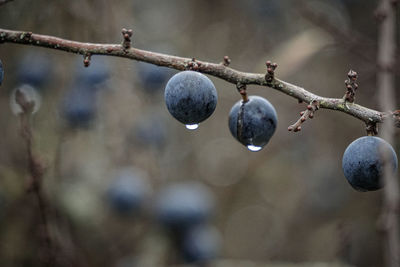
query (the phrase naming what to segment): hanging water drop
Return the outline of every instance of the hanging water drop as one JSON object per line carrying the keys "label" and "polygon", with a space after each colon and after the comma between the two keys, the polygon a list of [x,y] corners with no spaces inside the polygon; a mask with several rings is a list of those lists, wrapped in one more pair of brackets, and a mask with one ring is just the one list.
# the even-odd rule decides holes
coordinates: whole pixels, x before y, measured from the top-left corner
{"label": "hanging water drop", "polygon": [[263,147],[251,145],[247,145],[247,147],[250,151],[255,152],[260,151],[262,148]]}
{"label": "hanging water drop", "polygon": [[192,130],[194,130],[198,128],[199,126],[199,124],[187,124],[189,125],[185,125],[187,129]]}

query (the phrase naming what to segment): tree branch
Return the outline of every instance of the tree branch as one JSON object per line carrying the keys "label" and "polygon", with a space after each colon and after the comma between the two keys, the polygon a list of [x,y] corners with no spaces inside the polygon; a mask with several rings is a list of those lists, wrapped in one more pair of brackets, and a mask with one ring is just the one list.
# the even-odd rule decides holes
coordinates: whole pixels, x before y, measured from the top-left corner
{"label": "tree branch", "polygon": [[86,61],[92,55],[103,55],[127,58],[152,64],[171,68],[179,70],[184,70],[193,69],[199,72],[214,76],[236,85],[241,84],[245,85],[252,84],[270,87],[299,100],[308,103],[314,101],[318,101],[320,108],[340,111],[348,114],[368,124],[373,123],[382,123],[385,118],[388,118],[387,113],[377,111],[353,103],[349,103],[340,98],[328,98],[316,95],[296,85],[286,82],[274,77],[270,82],[265,80],[266,75],[262,74],[242,72],[229,67],[222,63],[211,63],[197,60],[193,58],[185,58],[147,51],[127,46],[126,39],[120,44],[104,44],[86,43],[68,40],[50,36],[35,34],[29,32],[0,29],[0,43],[13,43],[25,45],[30,45],[54,49],[83,55]]}
{"label": "tree branch", "polygon": [[[396,57],[396,7],[397,1],[391,0],[381,0],[376,13],[379,14],[378,41],[378,55],[377,60],[378,64],[377,81],[377,85],[379,89],[379,100],[381,108],[390,109],[395,107],[395,80],[394,69]],[[392,166],[390,163],[390,157],[389,153],[383,153],[383,158],[386,163],[384,167],[384,196],[382,216],[380,222],[385,235],[386,266],[391,267],[400,267],[400,243],[399,222],[400,192],[398,178],[393,173]],[[382,127],[382,136],[388,143],[393,143],[394,139],[394,131],[390,124],[385,122]]]}

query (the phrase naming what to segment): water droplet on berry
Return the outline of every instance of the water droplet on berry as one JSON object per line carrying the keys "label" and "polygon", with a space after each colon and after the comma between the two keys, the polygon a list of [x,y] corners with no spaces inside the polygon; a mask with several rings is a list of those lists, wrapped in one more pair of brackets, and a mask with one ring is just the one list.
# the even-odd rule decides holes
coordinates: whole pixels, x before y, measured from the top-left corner
{"label": "water droplet on berry", "polygon": [[247,145],[247,147],[250,151],[255,152],[256,152],[262,149],[262,147],[258,146],[251,145]]}
{"label": "water droplet on berry", "polygon": [[196,130],[199,126],[199,124],[187,124],[189,125],[185,125],[187,129],[192,130]]}

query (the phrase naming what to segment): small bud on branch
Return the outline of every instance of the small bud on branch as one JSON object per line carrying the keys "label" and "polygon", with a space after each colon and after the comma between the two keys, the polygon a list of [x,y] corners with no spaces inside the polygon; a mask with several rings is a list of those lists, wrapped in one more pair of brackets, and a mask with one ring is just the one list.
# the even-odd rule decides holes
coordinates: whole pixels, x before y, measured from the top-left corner
{"label": "small bud on branch", "polygon": [[231,62],[231,60],[228,56],[224,56],[223,61],[221,64],[223,64],[225,66],[229,66]]}
{"label": "small bud on branch", "polygon": [[355,93],[358,88],[358,84],[356,83],[357,79],[357,74],[355,71],[351,70],[347,73],[348,79],[345,80],[345,83],[347,91],[344,97],[345,101],[352,103],[354,102],[355,98]]}
{"label": "small bud on branch", "polygon": [[123,37],[124,41],[123,39],[123,43],[122,45],[124,49],[129,49],[131,46],[131,38],[133,34],[133,33],[132,29],[126,30],[128,29],[123,28],[121,32],[122,32]]}
{"label": "small bud on branch", "polygon": [[274,78],[274,72],[277,67],[277,63],[270,63],[272,62],[268,60],[267,62],[266,60],[267,72],[265,76],[265,79],[267,83],[271,84]]}

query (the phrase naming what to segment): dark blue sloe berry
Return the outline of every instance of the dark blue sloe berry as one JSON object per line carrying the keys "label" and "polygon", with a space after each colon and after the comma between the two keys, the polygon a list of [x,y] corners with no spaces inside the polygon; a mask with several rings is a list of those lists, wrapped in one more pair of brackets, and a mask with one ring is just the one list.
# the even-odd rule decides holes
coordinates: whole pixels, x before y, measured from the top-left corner
{"label": "dark blue sloe berry", "polygon": [[205,120],[212,114],[216,107],[217,101],[217,92],[211,80],[204,75],[200,73],[192,71],[184,71],[174,75],[168,82],[165,89],[165,101],[168,109],[172,116],[185,125],[190,125],[197,124]]}
{"label": "dark blue sloe berry", "polygon": [[144,63],[140,62],[139,64],[138,62],[139,69],[138,74],[144,90],[145,92],[150,94],[155,93],[159,91],[164,87],[166,82],[171,75],[173,74],[173,70],[166,68],[160,67],[152,64]]}
{"label": "dark blue sloe berry", "polygon": [[50,59],[47,55],[40,53],[28,53],[20,60],[18,65],[17,76],[20,82],[23,83],[28,84],[37,88],[40,90],[43,85],[48,82],[52,75],[52,64]]}
{"label": "dark blue sloe berry", "polygon": [[353,188],[359,191],[370,191],[377,190],[383,187],[383,167],[384,161],[382,157],[383,153],[389,153],[390,157],[390,163],[394,172],[397,171],[398,162],[396,154],[391,145],[381,138],[372,136],[365,136],[357,139],[350,144],[346,149],[343,156],[342,166],[345,177]]}
{"label": "dark blue sloe berry", "polygon": [[159,193],[155,205],[155,215],[158,221],[165,226],[166,226],[175,230],[182,230],[205,221],[209,218],[213,210],[214,204],[213,197],[209,190],[203,185],[196,183],[176,183],[178,184],[173,184],[166,187]]}
{"label": "dark blue sloe berry", "polygon": [[109,67],[107,61],[101,58],[97,57],[93,57],[90,61],[90,65],[88,67],[84,67],[81,59],[77,62],[76,71],[76,81],[82,84],[89,86],[93,86],[93,87],[102,83],[108,80],[110,76],[110,72]]}
{"label": "dark blue sloe berry", "polygon": [[254,151],[260,150],[267,144],[274,133],[277,125],[277,115],[275,110],[268,100],[258,96],[248,96],[249,99],[246,103],[241,100],[236,103],[232,108],[229,115],[229,127],[230,131],[235,138],[244,145],[248,147],[249,150]]}
{"label": "dark blue sloe berry", "polygon": [[0,86],[2,84],[4,77],[4,71],[2,62],[0,59]]}
{"label": "dark blue sloe berry", "polygon": [[220,248],[220,237],[218,232],[215,228],[208,225],[203,224],[191,228],[186,232],[184,234],[182,242],[182,251],[185,261],[189,263],[205,263],[210,261],[216,258],[219,252]]}
{"label": "dark blue sloe berry", "polygon": [[97,96],[94,89],[91,87],[81,85],[83,84],[78,84],[73,87],[65,96],[62,103],[62,115],[66,120],[69,126],[75,128],[85,128],[89,127],[92,122],[95,118],[97,109],[96,106]]}
{"label": "dark blue sloe berry", "polygon": [[145,115],[135,124],[129,137],[131,142],[132,141],[137,145],[142,145],[147,147],[152,146],[151,147],[159,149],[163,148],[166,144],[168,132],[167,131],[167,126],[163,117],[157,114],[152,114],[150,115]]}
{"label": "dark blue sloe berry", "polygon": [[147,179],[146,175],[142,172],[138,170],[122,169],[117,174],[114,181],[111,184],[108,190],[107,194],[110,205],[113,210],[121,214],[128,214],[132,212],[138,211],[143,205],[148,197],[150,193],[150,186]]}

